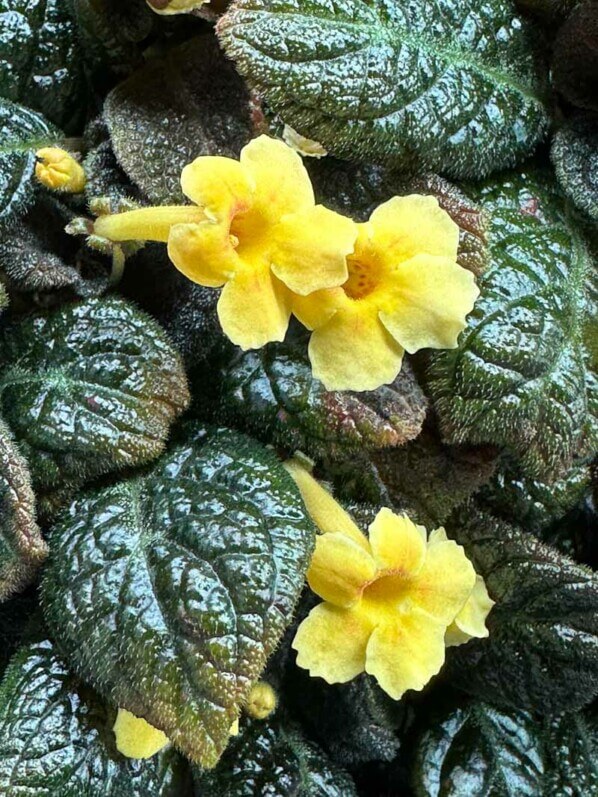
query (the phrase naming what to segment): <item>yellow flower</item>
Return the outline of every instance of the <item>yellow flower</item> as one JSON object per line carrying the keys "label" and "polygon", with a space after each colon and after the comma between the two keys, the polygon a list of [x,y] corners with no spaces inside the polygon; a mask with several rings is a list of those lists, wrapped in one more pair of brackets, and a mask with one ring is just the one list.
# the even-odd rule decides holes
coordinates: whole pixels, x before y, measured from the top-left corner
{"label": "yellow flower", "polygon": [[117,748],[121,754],[129,758],[138,759],[146,759],[152,757],[169,743],[168,737],[161,731],[155,728],[145,720],[137,717],[125,709],[119,708],[113,729]]}
{"label": "yellow flower", "polygon": [[354,252],[348,258],[348,280],[339,288],[293,299],[293,311],[300,321],[313,330],[309,350],[314,374],[330,390],[371,390],[394,380],[400,370],[404,351],[411,353],[423,348],[453,348],[479,293],[472,274],[456,263],[459,234],[458,228],[434,197],[413,195],[393,198],[376,209],[366,223],[360,225]]}
{"label": "yellow flower", "polygon": [[86,178],[84,170],[71,154],[62,149],[53,147],[39,149],[36,153],[36,164],[35,171],[37,179],[46,187],[52,190],[73,193],[79,193],[84,190],[86,183]]}
{"label": "yellow flower", "polygon": [[259,348],[268,342],[284,340],[291,312],[291,292],[301,295],[340,285],[347,280],[347,256],[353,249],[358,230],[353,221],[316,204],[311,183],[299,155],[283,142],[261,135],[241,151],[240,161],[214,156],[199,157],[182,171],[181,182],[183,192],[195,204],[190,206],[146,208],[125,213],[99,217],[94,224],[94,234],[115,241],[136,239],[167,241],[170,258],[177,268],[191,280],[205,286],[223,288],[218,305],[219,320],[226,335],[243,349]]}
{"label": "yellow flower", "polygon": [[277,695],[271,685],[264,681],[260,681],[252,685],[245,708],[248,715],[256,719],[264,719],[271,715],[275,710],[277,706]]}
{"label": "yellow flower", "polygon": [[323,533],[318,539],[308,574],[309,587],[323,599],[300,625],[293,643],[297,653],[297,664],[330,683],[346,682],[363,672],[371,674],[391,697],[398,700],[408,689],[421,690],[443,665],[445,656],[445,636],[454,623],[470,636],[487,636],[484,620],[492,605],[481,580],[486,602],[476,603],[480,582],[462,547],[447,538],[443,529],[434,530],[428,538],[424,528],[386,508],[382,508],[369,528],[369,538],[365,537],[351,518],[295,460],[286,465],[300,488],[308,510]]}
{"label": "yellow flower", "polygon": [[148,4],[152,10],[159,14],[168,15],[187,13],[195,9],[200,7],[210,0],[147,0]]}

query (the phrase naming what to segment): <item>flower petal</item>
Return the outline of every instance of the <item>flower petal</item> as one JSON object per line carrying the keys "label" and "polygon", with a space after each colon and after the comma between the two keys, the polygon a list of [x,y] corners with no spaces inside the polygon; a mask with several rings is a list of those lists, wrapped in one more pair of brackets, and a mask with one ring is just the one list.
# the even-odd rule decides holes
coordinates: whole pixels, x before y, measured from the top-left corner
{"label": "flower petal", "polygon": [[311,474],[305,466],[296,458],[285,462],[285,467],[298,486],[307,509],[311,517],[322,533],[335,532],[340,532],[349,537],[363,549],[369,551],[369,545],[366,538],[350,515],[316,479]]}
{"label": "flower petal", "polygon": [[376,208],[370,216],[370,222],[374,230],[373,236],[378,250],[387,263],[396,265],[419,254],[426,254],[456,259],[459,240],[459,227],[439,205],[437,199],[432,196],[411,195],[400,197],[396,196]]}
{"label": "flower petal", "polygon": [[406,515],[397,515],[387,508],[382,508],[369,528],[369,540],[373,556],[380,570],[390,570],[399,571],[403,574],[414,575],[419,572],[425,560],[427,548],[426,530],[421,526],[417,526]]}
{"label": "flower petal", "polygon": [[423,348],[453,348],[457,346],[457,338],[466,325],[466,316],[470,313],[479,294],[473,274],[449,258],[419,255],[400,265],[392,275],[392,282],[381,305],[380,320],[398,343],[411,353]]}
{"label": "flower petal", "polygon": [[318,291],[305,296],[292,293],[291,304],[292,312],[304,326],[311,330],[324,326],[336,312],[340,308],[347,305],[349,301],[342,287]]}
{"label": "flower petal", "polygon": [[221,224],[205,221],[197,224],[177,224],[171,227],[168,240],[168,255],[173,263],[188,279],[207,287],[221,287],[242,264],[231,242],[227,231]]}
{"label": "flower petal", "polygon": [[484,580],[480,575],[476,575],[476,581],[471,594],[465,605],[456,617],[453,623],[447,630],[445,640],[446,646],[456,646],[464,643],[473,638],[483,638],[488,637],[489,633],[485,623],[487,617],[495,603],[489,596]]}
{"label": "flower petal", "polygon": [[463,548],[452,540],[434,542],[428,546],[425,562],[416,578],[412,583],[409,590],[409,597],[412,603],[447,626],[451,623],[463,608],[475,585],[476,574],[472,564],[466,556]]}
{"label": "flower petal", "polygon": [[364,588],[376,575],[376,563],[369,552],[343,533],[333,532],[319,536],[316,540],[316,546],[307,575],[309,585],[312,590],[326,601],[337,606],[346,608],[356,603],[360,598]]}
{"label": "flower petal", "polygon": [[314,608],[298,628],[292,647],[298,652],[297,665],[308,670],[313,677],[321,677],[330,684],[347,682],[364,671],[366,656],[366,647],[373,627],[368,617],[359,611],[359,607],[352,609],[343,609],[324,603]]}
{"label": "flower petal", "polygon": [[420,691],[440,670],[445,660],[444,634],[445,626],[417,609],[413,609],[404,613],[399,613],[393,622],[379,625],[372,634],[367,645],[365,671],[376,678],[381,688],[395,700],[399,700],[408,689]]}
{"label": "flower petal", "polygon": [[145,719],[137,717],[123,708],[118,708],[116,720],[113,727],[116,746],[120,753],[126,757],[134,759],[146,759],[152,757],[169,743],[168,737],[161,731],[149,724]]}
{"label": "flower petal", "polygon": [[255,185],[251,174],[236,160],[219,156],[203,156],[198,158],[184,168],[181,175],[181,186],[185,195],[204,210],[207,216],[214,221],[230,221],[236,214],[244,212],[251,207]]}
{"label": "flower petal", "polygon": [[348,275],[346,257],[352,252],[357,235],[357,226],[352,220],[319,205],[297,213],[286,215],[272,232],[273,246],[270,254],[272,271],[293,292],[303,296],[322,289],[340,286],[347,280]]}
{"label": "flower petal", "polygon": [[262,347],[269,342],[283,340],[287,331],[290,315],[286,294],[286,289],[271,273],[268,267],[244,268],[236,272],[231,280],[224,286],[217,307],[219,320],[223,330],[231,341],[245,350]]}
{"label": "flower petal", "polygon": [[362,391],[373,390],[394,380],[401,369],[403,350],[392,338],[369,307],[355,308],[360,302],[353,302],[350,306],[337,311],[324,326],[315,330],[312,334],[309,346],[309,353],[314,376],[322,381],[327,390],[347,390]]}
{"label": "flower petal", "polygon": [[248,143],[241,152],[240,163],[253,179],[255,187],[253,208],[272,224],[278,222],[284,215],[301,211],[315,205],[315,200],[311,182],[300,156],[282,141],[263,135]]}

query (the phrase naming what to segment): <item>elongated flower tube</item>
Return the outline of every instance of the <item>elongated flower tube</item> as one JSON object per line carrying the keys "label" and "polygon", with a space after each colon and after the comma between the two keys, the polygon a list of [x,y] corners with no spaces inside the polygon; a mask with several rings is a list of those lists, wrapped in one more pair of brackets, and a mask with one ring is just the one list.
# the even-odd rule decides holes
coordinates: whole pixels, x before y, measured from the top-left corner
{"label": "elongated flower tube", "polygon": [[[397,700],[408,690],[421,690],[443,666],[446,644],[458,644],[470,638],[488,636],[485,619],[493,604],[462,547],[447,537],[443,529],[434,530],[428,537],[426,529],[387,508],[382,508],[369,528],[369,538],[363,534],[352,519],[297,461],[290,461],[287,468],[299,486],[308,510],[321,531],[308,572],[309,587],[323,599],[300,625],[293,642],[299,666],[331,683],[347,682],[363,672],[373,675],[383,690]],[[448,629],[456,636],[447,640]]]}
{"label": "elongated flower tube", "polygon": [[422,348],[453,348],[479,293],[472,273],[457,264],[459,229],[433,196],[413,195],[393,198],[376,209],[366,223],[360,225],[355,249],[348,259],[348,279],[340,288],[293,299],[293,311],[303,324],[314,331],[308,347],[314,374],[330,390],[372,390],[395,379],[400,370],[404,352],[413,353]]}
{"label": "elongated flower tube", "polygon": [[261,135],[241,151],[240,161],[216,156],[199,157],[182,171],[181,182],[183,191],[194,205],[145,208],[120,214],[100,216],[94,224],[94,234],[112,241],[147,240],[168,242],[168,253],[175,266],[191,280],[207,287],[223,287],[218,306],[219,320],[226,335],[243,349],[259,348],[268,342],[284,340],[291,313],[291,294],[302,295],[341,285],[347,278],[347,257],[352,251],[357,235],[357,225],[351,220],[316,204],[311,183],[299,155],[284,143]]}

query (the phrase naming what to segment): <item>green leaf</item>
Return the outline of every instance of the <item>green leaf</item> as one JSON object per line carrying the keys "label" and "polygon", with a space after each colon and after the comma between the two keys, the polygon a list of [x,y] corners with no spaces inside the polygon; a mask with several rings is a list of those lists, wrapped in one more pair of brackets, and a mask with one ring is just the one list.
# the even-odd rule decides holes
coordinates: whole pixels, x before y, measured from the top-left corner
{"label": "green leaf", "polygon": [[223,46],[243,74],[288,125],[309,138],[319,141],[331,154],[352,159],[386,161],[401,169],[434,170],[457,178],[481,176],[521,160],[543,137],[548,121],[542,98],[545,79],[532,26],[513,13],[512,3],[502,0],[420,0],[406,4],[379,0],[236,0],[217,26]]}
{"label": "green leaf", "polygon": [[35,498],[31,486],[27,464],[16,447],[5,424],[0,419],[0,602],[29,584],[38,567],[47,556],[47,548],[36,521]]}
{"label": "green leaf", "polygon": [[37,149],[55,143],[62,135],[58,129],[44,119],[40,114],[1,98],[0,99],[0,129],[2,142],[0,146],[0,228],[5,226],[12,216],[23,212],[35,201],[35,191],[31,182],[35,166],[35,153]]}
{"label": "green leaf", "polygon": [[447,525],[448,534],[464,546],[477,571],[484,577],[489,593],[496,603],[488,618],[489,639],[472,641],[453,650],[447,661],[449,672],[457,685],[482,699],[507,707],[550,713],[574,709],[589,703],[598,693],[598,580],[592,572],[526,534],[470,507],[463,508]]}
{"label": "green leaf", "polygon": [[584,211],[593,221],[598,221],[598,116],[588,116],[572,118],[555,134],[551,151],[551,158],[560,184],[564,192],[580,210]]}
{"label": "green leaf", "polygon": [[409,366],[405,365],[394,383],[366,393],[328,392],[318,380],[314,379],[306,350],[302,345],[276,344],[257,351],[241,353],[223,367],[221,390],[218,413],[223,412],[223,417],[264,440],[284,447],[290,451],[301,450],[317,458],[326,455],[334,457],[344,452],[401,445],[420,434],[427,408],[427,402]]}
{"label": "green leaf", "polygon": [[52,122],[70,132],[76,130],[81,115],[85,86],[81,65],[82,55],[78,46],[75,26],[64,0],[0,0],[0,95],[8,100],[25,104],[30,108],[42,113]]}
{"label": "green leaf", "polygon": [[521,475],[512,463],[507,464],[480,492],[480,498],[493,512],[508,521],[519,525],[536,534],[562,518],[579,503],[589,487],[591,475],[589,463],[576,461],[563,477],[549,483],[527,478]]}
{"label": "green leaf", "polygon": [[571,797],[587,797],[598,793],[598,724],[595,717],[586,719],[582,713],[568,713],[548,720],[548,741],[546,753],[548,769],[544,794],[549,795],[567,795]]}
{"label": "green leaf", "polygon": [[473,702],[464,706],[452,707],[430,717],[416,744],[415,761],[412,772],[412,782],[416,797],[538,797],[543,794],[556,796],[559,792],[544,791],[544,772],[542,728],[528,712],[508,712],[483,703]]}
{"label": "green leaf", "polygon": [[218,767],[211,772],[197,778],[197,796],[208,795],[212,797],[248,797],[252,795],[267,795],[273,797],[356,797],[357,793],[352,780],[344,771],[327,759],[321,750],[303,737],[299,731],[293,728],[284,728],[278,721],[268,722],[250,722],[243,730],[240,736],[232,740]]}
{"label": "green leaf", "polygon": [[197,428],[188,431],[187,438],[164,456],[148,474],[77,499],[50,536],[51,554],[42,590],[47,620],[76,670],[103,694],[164,731],[188,757],[206,767],[214,766],[229,740],[230,728],[253,682],[257,679],[294,611],[314,544],[314,528],[305,513],[298,489],[275,456],[258,444],[235,432]]}
{"label": "green leaf", "polygon": [[71,675],[55,652],[51,642],[43,641],[22,649],[16,654],[6,672],[0,688],[0,793],[12,797],[140,797],[182,797],[186,776],[184,763],[172,749],[159,754],[147,761],[134,761],[123,757],[116,750],[111,729],[116,714],[115,710],[104,706],[91,690],[83,686]]}
{"label": "green leaf", "polygon": [[179,202],[183,200],[180,184],[180,175],[184,166],[201,155],[238,156],[240,149],[251,137],[251,128],[248,92],[231,64],[225,59],[212,38],[204,36],[194,38],[164,55],[151,61],[110,93],[105,104],[105,117],[117,159],[131,180],[155,203]]}
{"label": "green leaf", "polygon": [[480,280],[481,295],[461,336],[458,349],[431,354],[428,385],[446,442],[492,443],[508,448],[518,459],[524,474],[535,479],[551,479],[568,467],[582,445],[591,450],[590,434],[596,411],[595,381],[589,370],[582,338],[587,314],[585,281],[591,260],[579,232],[567,216],[561,198],[550,176],[538,171],[506,174],[484,185],[479,192],[482,205],[492,212],[489,234],[491,265]]}
{"label": "green leaf", "polygon": [[0,330],[0,408],[30,465],[34,486],[43,490],[74,484],[126,467],[152,461],[163,451],[170,426],[187,406],[189,397],[186,379],[180,359],[157,324],[122,299],[106,298],[63,307],[51,313],[42,313],[14,319]]}

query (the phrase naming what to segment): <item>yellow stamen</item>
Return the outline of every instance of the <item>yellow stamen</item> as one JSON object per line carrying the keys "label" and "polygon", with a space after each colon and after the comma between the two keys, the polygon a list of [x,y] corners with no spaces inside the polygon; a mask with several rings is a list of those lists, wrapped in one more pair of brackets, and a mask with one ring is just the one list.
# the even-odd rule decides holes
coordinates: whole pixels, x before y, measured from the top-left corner
{"label": "yellow stamen", "polygon": [[143,208],[116,214],[105,215],[97,218],[94,225],[94,234],[115,242],[138,240],[149,241],[168,242],[171,226],[178,224],[195,224],[205,220],[206,216],[202,209],[194,205],[187,206],[162,206]]}

